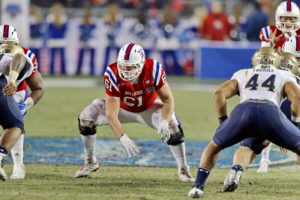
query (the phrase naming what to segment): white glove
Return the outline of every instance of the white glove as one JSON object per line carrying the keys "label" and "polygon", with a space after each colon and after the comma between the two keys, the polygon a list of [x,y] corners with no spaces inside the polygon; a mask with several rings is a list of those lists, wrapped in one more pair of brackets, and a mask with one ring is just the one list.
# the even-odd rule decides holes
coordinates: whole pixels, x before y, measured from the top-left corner
{"label": "white glove", "polygon": [[169,123],[167,120],[162,120],[158,128],[157,133],[161,135],[161,137],[160,138],[163,143],[167,143],[167,142],[170,138]]}
{"label": "white glove", "polygon": [[138,147],[133,140],[130,139],[127,134],[123,134],[120,138],[120,141],[123,147],[124,154],[128,157],[130,158],[131,157],[135,156],[140,152]]}

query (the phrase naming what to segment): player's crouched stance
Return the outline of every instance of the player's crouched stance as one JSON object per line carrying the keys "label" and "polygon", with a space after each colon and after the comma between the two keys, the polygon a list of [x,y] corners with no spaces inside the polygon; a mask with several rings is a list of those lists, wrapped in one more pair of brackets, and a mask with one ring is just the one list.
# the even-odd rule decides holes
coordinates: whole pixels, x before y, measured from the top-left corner
{"label": "player's crouched stance", "polygon": [[79,116],[79,128],[85,151],[85,163],[81,169],[75,173],[76,178],[85,176],[91,172],[96,171],[99,167],[95,154],[96,130],[96,126],[110,125],[113,130],[119,138],[125,154],[129,157],[134,156],[139,153],[139,148],[129,137],[124,131],[121,124],[126,123],[140,123],[156,129],[162,141],[168,144],[178,165],[178,170],[179,178],[183,181],[194,181],[186,161],[185,151],[184,134],[179,122],[176,118],[174,112],[174,100],[166,79],[165,73],[160,63],[152,59],[145,59],[144,51],[142,47],[136,44],[131,43],[122,47],[119,53],[117,62],[108,66],[104,75],[104,81],[106,93],[106,97],[95,100],[83,110]]}
{"label": "player's crouched stance", "polygon": [[[189,191],[188,196],[192,198],[198,198],[202,196],[204,187],[206,180],[215,164],[219,152],[224,149],[250,137],[261,137],[266,139],[277,145],[295,152],[300,156],[300,130],[284,116],[279,107],[279,103],[285,95],[292,103],[291,107],[294,118],[299,124],[300,110],[300,91],[291,72],[277,69],[280,64],[280,57],[274,50],[269,47],[264,47],[255,53],[252,59],[253,69],[247,69],[241,70],[235,73],[231,80],[227,81],[217,88],[214,94],[215,105],[219,119],[223,121],[217,130],[211,143],[207,146],[202,155],[196,179],[192,189]],[[240,95],[240,102],[233,110],[227,119],[226,100],[227,99],[238,94]],[[229,179],[233,180],[232,188],[239,184],[240,173],[232,173]]]}

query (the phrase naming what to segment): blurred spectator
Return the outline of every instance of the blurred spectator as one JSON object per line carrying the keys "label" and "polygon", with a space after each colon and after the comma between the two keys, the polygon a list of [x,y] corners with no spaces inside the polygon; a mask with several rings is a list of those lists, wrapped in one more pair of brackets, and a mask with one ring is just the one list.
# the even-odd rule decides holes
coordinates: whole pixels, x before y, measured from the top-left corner
{"label": "blurred spectator", "polygon": [[95,45],[94,47],[95,42],[93,41],[95,29],[96,29],[96,25],[92,19],[92,11],[91,7],[85,7],[84,12],[81,23],[79,26],[79,30],[80,38],[79,37],[80,43],[79,56],[78,58],[76,74],[79,75],[81,74],[81,71],[83,63],[85,53],[90,53],[90,75],[94,75],[95,73]]}
{"label": "blurred spectator", "polygon": [[31,50],[36,56],[38,61],[40,61],[40,52],[43,45],[45,31],[45,27],[43,22],[44,20],[41,12],[40,7],[39,7],[35,5],[31,5],[30,8],[29,12],[30,14],[30,39],[29,46]]}
{"label": "blurred spectator", "polygon": [[147,15],[147,10],[145,9],[141,9],[137,18],[137,23],[131,28],[132,30],[133,35],[134,39],[134,42],[142,46],[143,46],[145,53],[146,57],[150,57],[151,50],[155,47],[158,33],[157,32],[158,30],[156,22],[149,20],[149,18]]}
{"label": "blurred spectator", "polygon": [[229,38],[229,34],[231,29],[231,26],[229,22],[227,14],[223,12],[223,8],[222,3],[218,1],[214,1],[211,5],[211,9],[209,13],[205,18],[203,24],[201,28],[202,37],[208,40],[221,41],[226,40]]}
{"label": "blurred spectator", "polygon": [[259,35],[261,28],[268,25],[268,18],[266,14],[262,11],[261,6],[258,2],[254,2],[255,11],[248,17],[247,22],[248,20],[246,35],[247,33],[247,39],[250,41],[260,41],[259,36]]}
{"label": "blurred spectator", "polygon": [[163,15],[161,25],[160,23],[161,34],[160,38],[158,40],[157,44],[157,48],[161,51],[163,63],[163,65],[167,74],[172,74],[181,75],[182,71],[181,67],[178,62],[177,56],[176,54],[178,49],[180,48],[178,39],[175,34],[175,30],[178,22],[175,14],[171,8],[167,7],[163,10]]}
{"label": "blurred spectator", "polygon": [[106,11],[106,13],[104,17],[106,29],[106,36],[108,43],[105,49],[104,65],[103,67],[102,74],[104,74],[104,72],[109,63],[110,54],[113,50],[116,54],[118,53],[120,48],[117,44],[117,36],[118,36],[120,31],[121,31],[122,22],[122,18],[118,4],[114,3],[116,4],[110,4]]}
{"label": "blurred spectator", "polygon": [[60,65],[61,69],[60,73],[64,75],[66,75],[65,53],[66,41],[65,34],[66,36],[67,26],[67,17],[65,14],[65,10],[62,4],[58,3],[55,3],[51,8],[50,12],[47,18],[48,26],[48,46],[50,49],[50,73],[51,75],[55,74],[56,53],[60,53]]}

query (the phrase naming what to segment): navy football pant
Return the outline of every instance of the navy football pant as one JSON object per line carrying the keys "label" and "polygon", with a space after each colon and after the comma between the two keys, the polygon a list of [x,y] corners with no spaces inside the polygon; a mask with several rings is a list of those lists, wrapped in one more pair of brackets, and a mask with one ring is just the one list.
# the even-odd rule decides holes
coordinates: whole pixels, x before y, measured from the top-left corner
{"label": "navy football pant", "polygon": [[21,129],[23,133],[24,127],[23,118],[20,110],[13,97],[14,96],[4,96],[2,93],[2,91],[7,82],[6,78],[2,75],[3,76],[0,76],[0,119],[0,125],[5,129],[17,127]]}
{"label": "navy football pant", "polygon": [[247,138],[256,137],[260,137],[268,140],[277,145],[293,151],[294,151],[300,147],[300,130],[292,124],[275,104],[269,101],[250,100],[245,102],[244,102],[237,105],[232,112],[229,118],[221,124],[217,130],[213,139],[214,142],[223,148],[231,146]]}

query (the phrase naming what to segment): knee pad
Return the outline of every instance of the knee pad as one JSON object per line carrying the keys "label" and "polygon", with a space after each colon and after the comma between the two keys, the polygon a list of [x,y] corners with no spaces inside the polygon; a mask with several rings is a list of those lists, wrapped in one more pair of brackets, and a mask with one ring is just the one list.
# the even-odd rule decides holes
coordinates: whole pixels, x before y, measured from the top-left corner
{"label": "knee pad", "polygon": [[168,145],[176,145],[180,144],[184,142],[184,133],[182,128],[180,127],[182,126],[178,126],[179,130],[179,131],[176,132],[171,134],[170,137],[170,138],[167,142]]}
{"label": "knee pad", "polygon": [[92,121],[80,120],[80,118],[78,118],[78,127],[81,135],[85,135],[85,136],[89,135],[93,135],[96,134],[96,126]]}

